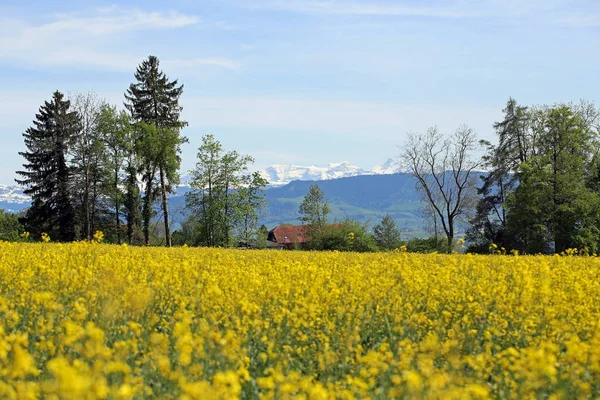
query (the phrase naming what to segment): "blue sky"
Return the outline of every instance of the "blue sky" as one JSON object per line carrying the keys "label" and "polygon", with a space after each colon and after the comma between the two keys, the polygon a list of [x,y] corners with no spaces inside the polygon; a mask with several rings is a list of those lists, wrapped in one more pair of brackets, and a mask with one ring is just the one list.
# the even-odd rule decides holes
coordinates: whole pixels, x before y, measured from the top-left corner
{"label": "blue sky", "polygon": [[159,56],[164,72],[186,85],[181,100],[189,126],[184,133],[190,140],[183,153],[183,172],[192,168],[202,134],[211,133],[227,147],[255,156],[257,169],[276,163],[317,164],[345,160],[367,169],[398,154],[407,132],[420,132],[436,124],[442,132],[451,132],[464,122],[473,127],[481,138],[493,139],[492,123],[502,116],[501,109],[510,95],[525,105],[586,100],[597,101],[600,93],[600,1],[510,0],[450,1],[321,0],[121,1],[117,3],[69,1],[1,1],[0,10],[0,183],[11,183],[23,160],[16,152],[23,150],[22,133],[30,124],[39,106],[57,89],[67,93],[91,91],[120,106],[137,64],[150,54]]}

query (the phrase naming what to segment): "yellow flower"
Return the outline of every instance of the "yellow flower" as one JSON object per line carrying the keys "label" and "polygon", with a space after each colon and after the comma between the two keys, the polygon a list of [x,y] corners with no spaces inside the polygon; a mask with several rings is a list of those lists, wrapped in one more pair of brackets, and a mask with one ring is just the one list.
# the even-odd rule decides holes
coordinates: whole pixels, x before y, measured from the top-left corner
{"label": "yellow flower", "polygon": [[0,243],[0,398],[216,398],[238,398],[247,393],[263,399],[288,398],[500,398],[505,397],[592,398],[600,378],[600,312],[594,301],[600,297],[600,258],[584,257],[506,256],[496,247],[494,256],[398,253],[355,254],[336,252],[283,252],[198,248],[163,249],[113,245],[16,243]]}
{"label": "yellow flower", "polygon": [[103,232],[98,230],[98,232],[97,230],[93,236],[93,241],[96,243],[100,243],[103,241],[104,237],[104,236]]}

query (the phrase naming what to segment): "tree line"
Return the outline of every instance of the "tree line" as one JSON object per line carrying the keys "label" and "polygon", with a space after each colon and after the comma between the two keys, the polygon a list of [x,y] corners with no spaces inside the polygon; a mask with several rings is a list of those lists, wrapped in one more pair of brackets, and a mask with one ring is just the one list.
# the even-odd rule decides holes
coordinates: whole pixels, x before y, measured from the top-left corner
{"label": "tree line", "polygon": [[[0,239],[13,240],[17,226],[35,240],[45,233],[56,241],[91,240],[97,231],[102,231],[106,240],[114,243],[178,245],[264,247],[267,234],[266,227],[258,226],[259,216],[265,206],[264,189],[268,183],[259,174],[248,172],[254,158],[224,148],[212,135],[204,135],[189,182],[191,190],[185,197],[187,217],[175,234],[168,199],[180,182],[181,146],[188,142],[182,131],[188,124],[181,119],[183,85],[169,78],[160,68],[158,57],[150,56],[135,69],[135,80],[125,91],[124,109],[120,110],[91,92],[66,96],[58,91],[40,107],[32,126],[23,133],[26,150],[20,153],[25,160],[17,181],[33,199],[31,205],[18,219],[5,213],[0,214]],[[542,106],[522,106],[511,97],[503,110],[504,117],[493,125],[497,143],[478,141],[474,130],[463,124],[451,135],[444,135],[434,126],[425,132],[409,134],[400,157],[417,182],[417,188],[422,194],[425,218],[430,222],[432,238],[403,242],[393,219],[387,216],[369,232],[368,227],[351,219],[328,224],[329,205],[317,185],[313,185],[299,209],[301,223],[310,227],[312,240],[309,248],[364,251],[387,250],[407,245],[413,249],[447,251],[455,247],[458,231],[471,252],[514,251],[525,253],[559,253],[575,247],[591,254],[600,252],[600,111],[588,102]]]}
{"label": "tree line", "polygon": [[[135,80],[126,90],[123,111],[97,97],[93,92],[73,95],[68,98],[58,90],[40,107],[32,126],[23,133],[26,150],[19,153],[25,160],[17,182],[32,199],[31,205],[18,220],[3,213],[2,222],[8,231],[18,223],[31,239],[36,240],[44,234],[56,241],[92,240],[97,231],[103,232],[105,240],[116,243],[172,245],[172,219],[170,215],[168,196],[173,193],[180,182],[181,146],[188,141],[181,131],[189,124],[181,119],[182,108],[179,102],[184,86],[169,78],[160,68],[159,58],[151,55],[135,69]],[[258,213],[264,202],[263,189],[267,182],[257,174],[243,174],[253,160],[236,152],[223,153],[221,146],[211,135],[205,135],[198,153],[198,163],[191,177],[192,192],[188,194],[187,204],[192,213],[183,230],[192,229],[199,245],[223,245],[237,238],[248,241],[255,233]],[[154,223],[157,216],[162,220],[160,226]]]}
{"label": "tree line", "polygon": [[[584,100],[577,104],[559,104],[547,106],[521,106],[511,97],[503,110],[504,118],[493,125],[498,144],[477,140],[472,129],[464,125],[448,136],[441,135],[435,127],[425,133],[409,135],[402,157],[417,182],[426,206],[425,211],[436,231],[444,235],[449,246],[454,242],[458,224],[467,228],[465,238],[470,252],[511,251],[532,254],[561,253],[571,248],[592,254],[600,252],[600,111]],[[478,148],[485,150],[483,157],[476,157]]]}

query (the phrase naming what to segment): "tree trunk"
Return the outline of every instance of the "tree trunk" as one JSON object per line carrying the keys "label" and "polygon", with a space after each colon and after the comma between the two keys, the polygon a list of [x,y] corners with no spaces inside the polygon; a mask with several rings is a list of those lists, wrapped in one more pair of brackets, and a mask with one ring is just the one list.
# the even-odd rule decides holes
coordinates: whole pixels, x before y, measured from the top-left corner
{"label": "tree trunk", "polygon": [[84,228],[84,233],[86,240],[91,240],[90,217],[89,194],[89,168],[86,164],[85,169],[85,181],[84,186],[85,184],[84,193],[84,215],[85,213],[84,221],[85,219]]}
{"label": "tree trunk", "polygon": [[115,185],[114,189],[115,201],[115,211],[116,219],[115,221],[116,225],[115,225],[117,237],[117,244],[121,244],[120,228],[119,223],[120,225],[119,210],[119,202],[118,197],[119,199],[118,186],[118,168],[116,168],[115,171]]}
{"label": "tree trunk", "polygon": [[225,186],[225,198],[224,213],[224,217],[225,241],[225,247],[229,247],[229,218],[228,220],[229,212],[229,202],[228,198],[229,190],[229,181],[230,180],[226,179]]}
{"label": "tree trunk", "polygon": [[449,251],[452,249],[454,233],[454,221],[450,219],[449,218],[448,225],[447,239],[448,251]]}
{"label": "tree trunk", "polygon": [[144,196],[143,205],[143,226],[144,242],[146,246],[149,245],[149,233],[151,220],[152,210],[152,175],[150,171],[147,171],[146,179],[147,179],[145,192]]}
{"label": "tree trunk", "polygon": [[93,193],[92,200],[90,206],[91,214],[90,223],[89,228],[90,226],[90,231],[88,240],[92,240],[92,235],[95,234],[96,228],[95,224],[96,218],[96,212],[97,192],[97,188],[96,177],[94,177],[93,188]]}
{"label": "tree trunk", "polygon": [[171,236],[169,222],[168,202],[167,200],[165,180],[165,176],[163,167],[161,166],[159,169],[160,177],[161,191],[163,211],[164,220],[165,236],[166,246],[171,248]]}

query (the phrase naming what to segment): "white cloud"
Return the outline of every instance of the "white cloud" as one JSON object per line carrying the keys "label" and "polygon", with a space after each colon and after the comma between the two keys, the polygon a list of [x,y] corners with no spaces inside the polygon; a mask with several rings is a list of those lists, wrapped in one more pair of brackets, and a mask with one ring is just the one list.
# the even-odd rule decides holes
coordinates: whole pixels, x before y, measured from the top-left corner
{"label": "white cloud", "polygon": [[69,31],[82,32],[97,35],[113,34],[126,31],[150,29],[152,30],[161,29],[173,29],[195,24],[199,21],[199,18],[193,15],[188,15],[173,11],[164,13],[154,12],[149,12],[136,9],[123,9],[116,7],[98,10],[92,15],[70,14],[57,14],[54,21],[35,28],[34,29],[40,32],[57,33],[55,32]]}
{"label": "white cloud", "polygon": [[[197,16],[184,14],[175,11],[159,12],[113,7],[106,9],[100,9],[84,14],[56,14],[49,17],[49,21],[35,24],[6,15],[0,17],[0,62],[11,63],[24,66],[66,66],[72,68],[95,68],[105,70],[132,71],[140,61],[147,56],[143,47],[131,49],[131,37],[124,41],[122,35],[142,30],[154,30],[179,29],[197,25],[200,20]],[[209,57],[200,57],[188,60],[182,59],[170,60],[163,58],[163,64],[170,64],[183,70],[206,66],[211,66],[236,71],[240,66],[236,61],[225,58]]]}

